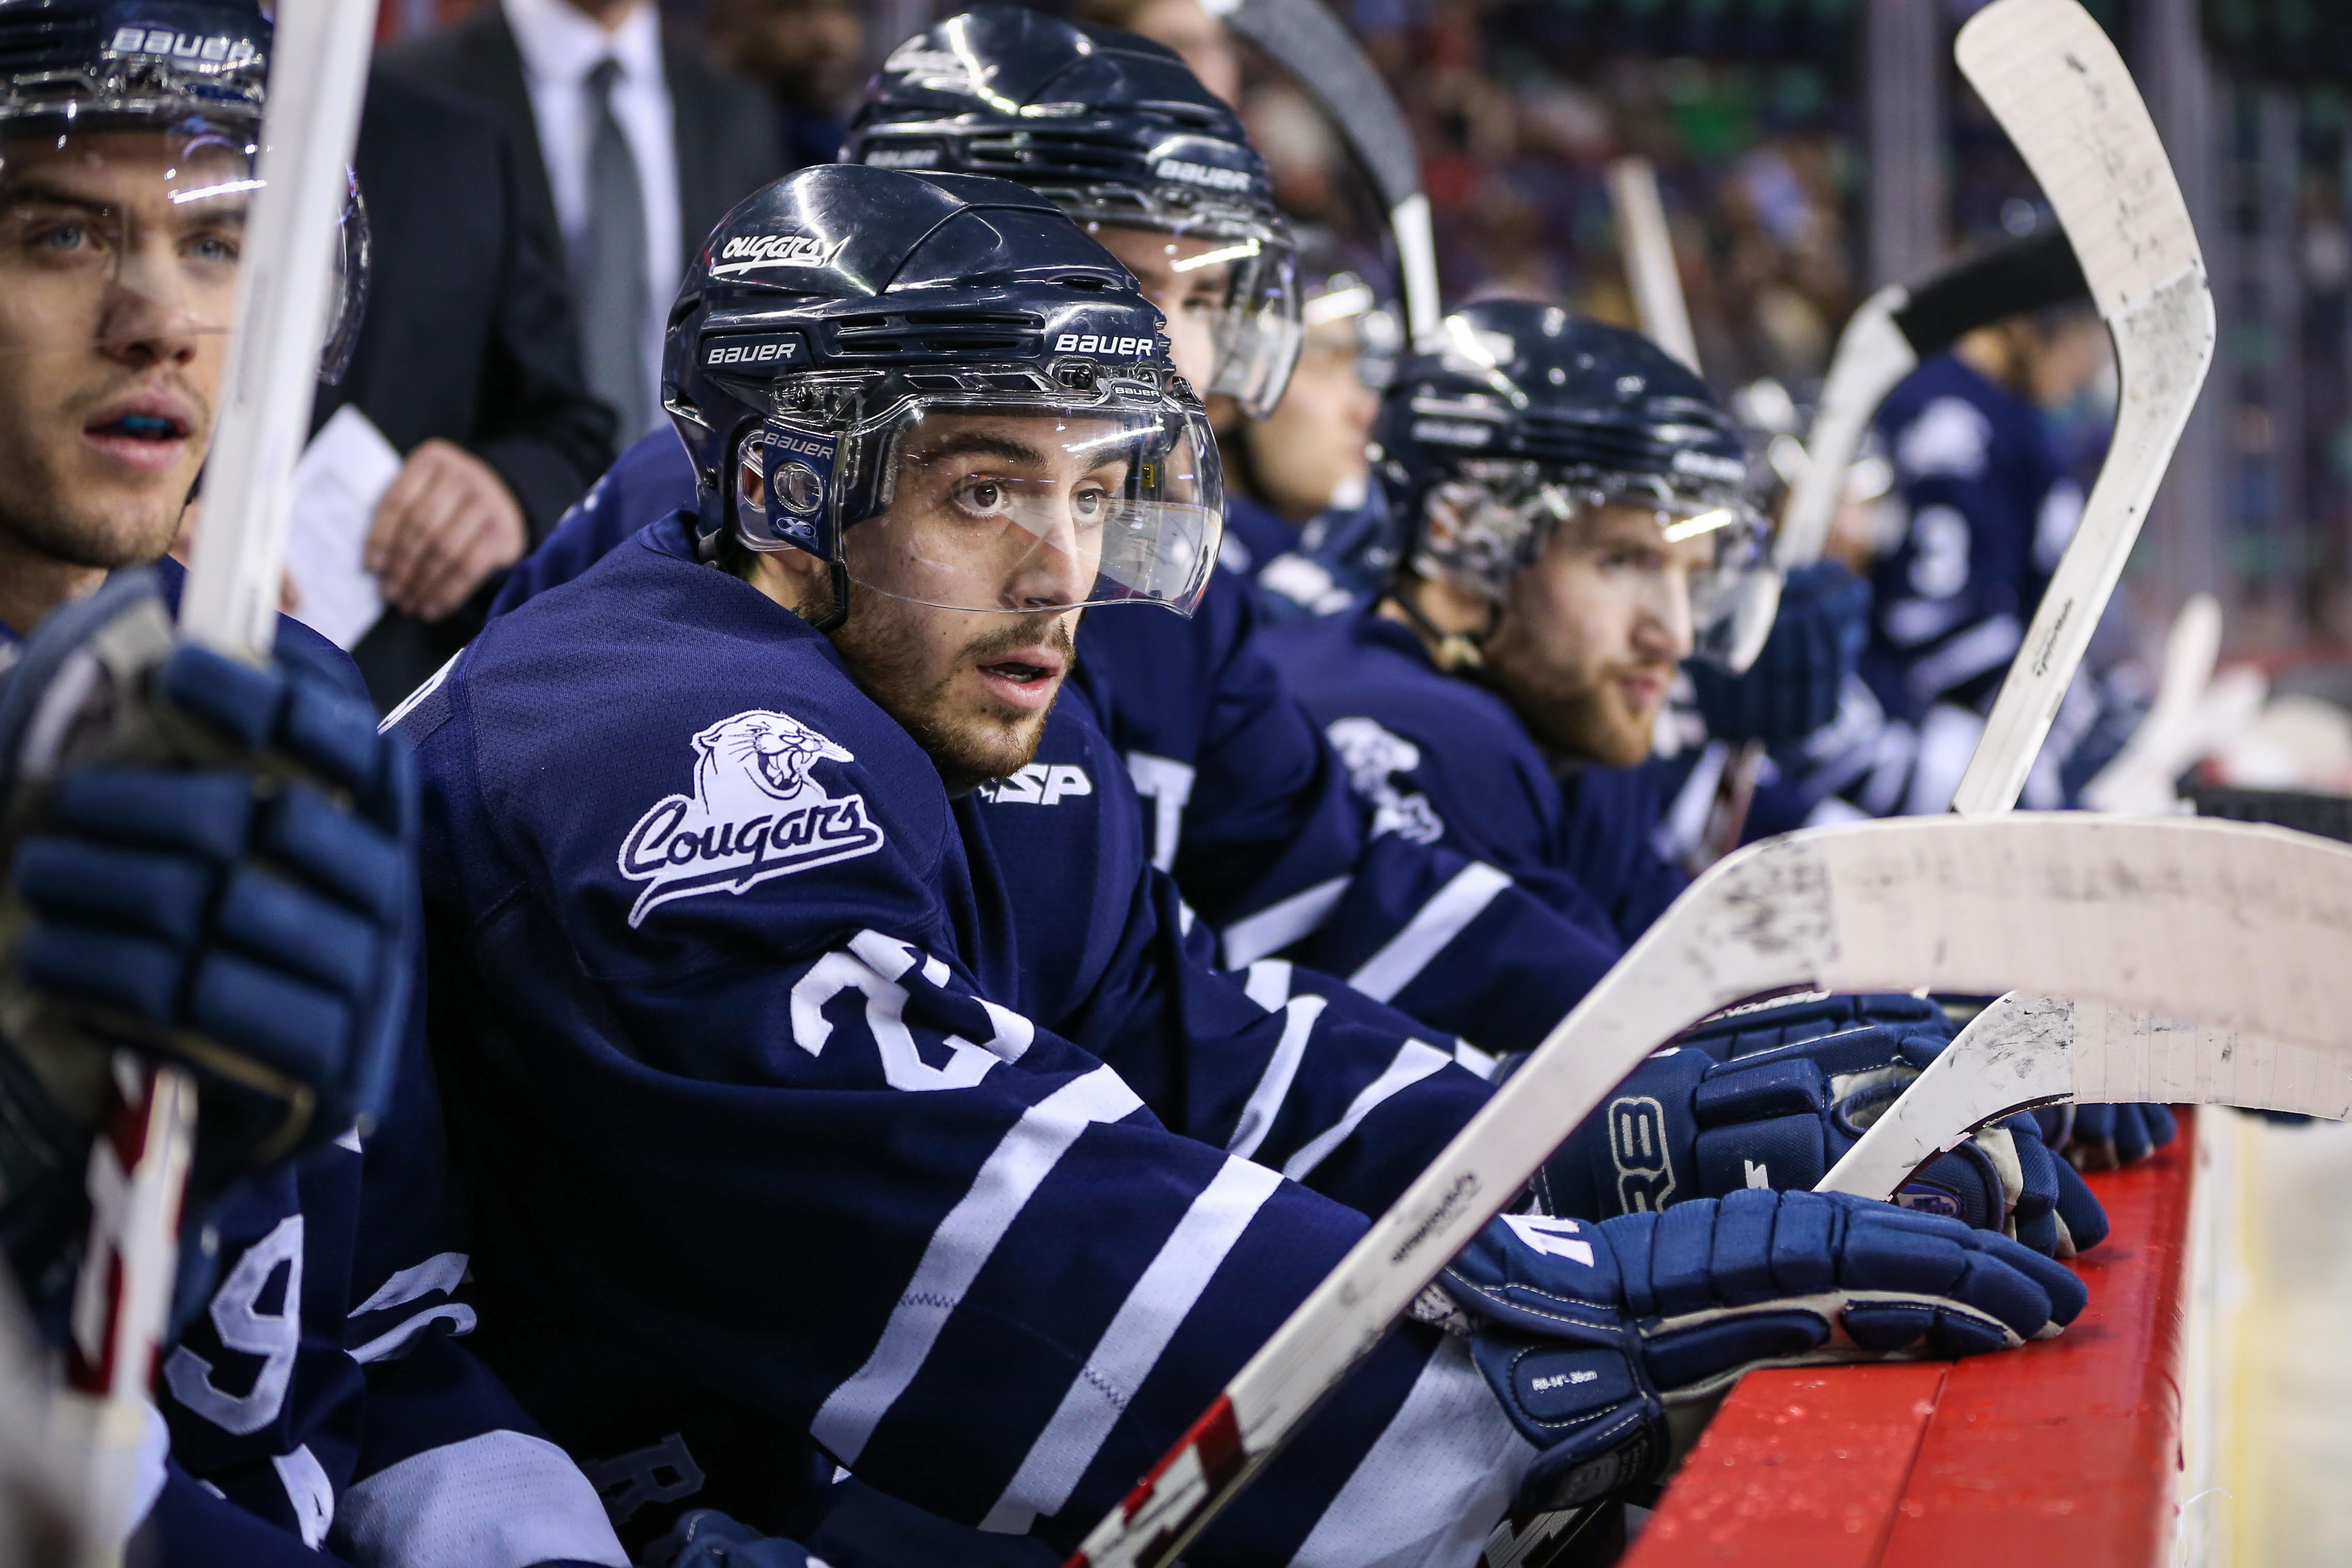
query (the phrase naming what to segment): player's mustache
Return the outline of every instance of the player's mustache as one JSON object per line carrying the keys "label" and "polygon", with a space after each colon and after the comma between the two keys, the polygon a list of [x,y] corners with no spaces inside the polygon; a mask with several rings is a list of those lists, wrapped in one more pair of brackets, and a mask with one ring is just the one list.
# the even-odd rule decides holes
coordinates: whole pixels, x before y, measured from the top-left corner
{"label": "player's mustache", "polygon": [[1067,618],[1060,615],[1022,616],[1011,625],[968,643],[964,652],[969,657],[985,658],[1034,647],[1049,647],[1064,655],[1066,661],[1075,662],[1075,641]]}

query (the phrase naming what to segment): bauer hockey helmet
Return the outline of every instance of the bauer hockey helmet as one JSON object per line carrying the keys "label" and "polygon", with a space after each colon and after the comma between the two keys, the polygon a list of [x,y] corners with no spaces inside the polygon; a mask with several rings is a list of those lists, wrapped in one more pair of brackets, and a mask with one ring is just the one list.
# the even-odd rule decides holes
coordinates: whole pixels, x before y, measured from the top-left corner
{"label": "bauer hockey helmet", "polygon": [[1087,26],[1017,6],[988,5],[953,17],[904,42],[887,57],[852,121],[843,160],[902,169],[985,174],[1016,180],[1050,199],[1083,225],[1151,229],[1208,245],[1174,264],[1181,268],[1223,266],[1227,281],[1212,331],[1216,363],[1202,395],[1227,394],[1261,417],[1279,401],[1299,349],[1295,248],[1287,222],[1274,204],[1267,170],[1233,110],[1208,91],[1172,50],[1139,36]]}
{"label": "bauer hockey helmet", "polygon": [[1765,571],[1766,526],[1748,497],[1747,451],[1736,420],[1696,374],[1640,334],[1574,316],[1556,306],[1520,300],[1485,300],[1445,317],[1435,339],[1416,344],[1386,390],[1373,437],[1374,465],[1401,519],[1399,568],[1447,578],[1501,602],[1515,574],[1534,561],[1553,531],[1601,504],[1652,510],[1669,543],[1707,535],[1715,542],[1712,567],[1693,581],[1691,614],[1699,652],[1722,657],[1745,584]]}
{"label": "bauer hockey helmet", "polygon": [[[136,296],[146,324],[160,315],[176,331],[205,337],[228,331],[245,211],[259,184],[257,162],[273,24],[255,0],[0,0],[0,216],[8,233],[0,248],[0,281],[12,320],[0,354],[53,349],[122,331],[121,301]],[[355,184],[337,238],[338,281],[331,290],[321,375],[339,379],[355,342],[365,291],[369,240]],[[159,134],[152,148],[125,142],[125,132]],[[167,249],[176,252],[173,266],[149,265]]]}
{"label": "bauer hockey helmet", "polygon": [[751,550],[805,550],[833,567],[836,618],[848,604],[848,584],[938,607],[1022,613],[1144,601],[1190,613],[1204,587],[1222,534],[1223,480],[1204,407],[1168,361],[1161,320],[1124,269],[1054,205],[1024,187],[1000,180],[835,163],[806,168],[746,198],[716,228],[689,272],[668,321],[662,398],[697,469],[701,534],[708,546],[726,531]]}

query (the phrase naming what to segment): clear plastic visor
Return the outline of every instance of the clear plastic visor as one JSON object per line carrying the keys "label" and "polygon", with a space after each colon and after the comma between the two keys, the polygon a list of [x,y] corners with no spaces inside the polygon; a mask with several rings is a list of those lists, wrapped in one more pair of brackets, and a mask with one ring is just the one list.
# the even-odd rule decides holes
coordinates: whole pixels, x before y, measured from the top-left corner
{"label": "clear plastic visor", "polygon": [[[1202,413],[1173,404],[1043,407],[918,400],[856,437],[843,477],[854,485],[860,471],[876,476],[866,516],[844,520],[839,550],[850,580],[877,594],[940,608],[1016,614],[1055,613],[1082,606],[1149,602],[1190,614],[1206,585],[1221,537],[1223,495],[1213,441]],[[784,516],[822,500],[826,483],[816,468],[772,445],[762,459],[772,505]]]}
{"label": "clear plastic visor", "polygon": [[1232,396],[1255,418],[1269,416],[1286,387],[1303,342],[1295,246],[1276,226],[1242,212],[1189,210],[1160,219],[1135,214],[1105,215],[1089,222],[1090,232],[1136,274],[1145,294],[1165,315],[1175,365],[1206,395]]}
{"label": "clear plastic visor", "polygon": [[[96,114],[66,119],[50,116],[0,124],[0,370],[79,387],[96,415],[131,438],[201,438],[208,433],[236,306],[249,210],[259,187],[252,128],[194,118],[168,121]],[[367,240],[356,190],[334,240],[338,284],[331,291],[321,372],[331,380],[348,361],[364,289]]]}
{"label": "clear plastic visor", "polygon": [[1552,543],[1606,556],[1608,568],[1656,590],[1671,616],[1688,615],[1695,655],[1724,662],[1732,649],[1738,612],[1751,583],[1769,573],[1767,522],[1744,496],[1727,491],[1694,493],[1633,476],[1564,480],[1515,474],[1489,479],[1462,479],[1438,485],[1428,499],[1431,563],[1501,601],[1514,574],[1535,562]]}

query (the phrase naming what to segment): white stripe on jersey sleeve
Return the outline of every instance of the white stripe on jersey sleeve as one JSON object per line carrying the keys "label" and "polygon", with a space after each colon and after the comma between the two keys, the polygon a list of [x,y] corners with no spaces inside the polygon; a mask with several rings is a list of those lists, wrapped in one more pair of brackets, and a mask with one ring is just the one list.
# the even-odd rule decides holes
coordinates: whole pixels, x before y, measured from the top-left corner
{"label": "white stripe on jersey sleeve", "polygon": [[561,1448],[542,1438],[510,1430],[497,1430],[410,1456],[352,1485],[342,1495],[331,1543],[360,1568],[517,1568],[558,1560],[627,1568],[629,1561],[593,1489]]}
{"label": "white stripe on jersey sleeve", "polygon": [[1407,1040],[1382,1075],[1359,1093],[1339,1122],[1299,1148],[1283,1166],[1283,1175],[1301,1182],[1381,1103],[1410,1085],[1439,1070],[1453,1060],[1452,1055],[1418,1040]]}
{"label": "white stripe on jersey sleeve", "polygon": [[1232,969],[1243,969],[1316,931],[1345,893],[1352,878],[1342,876],[1314,886],[1225,928],[1221,937],[1224,965]]}
{"label": "white stripe on jersey sleeve", "polygon": [[1231,1159],[1194,1201],[1124,1301],[981,1528],[986,1531],[1024,1534],[1039,1514],[1056,1514],[1066,1502],[1123,1411],[1152,1371],[1213,1275],[1268,1198],[1281,1186],[1277,1173],[1245,1160]]}
{"label": "white stripe on jersey sleeve", "polygon": [[842,1463],[853,1467],[885,1415],[905,1392],[971,1285],[1034,1193],[1089,1124],[1118,1121],[1141,1108],[1142,1102],[1107,1065],[1078,1077],[1028,1108],[985,1160],[965,1194],[937,1227],[866,1363],[830,1393],[812,1425],[811,1435]]}
{"label": "white stripe on jersey sleeve", "polygon": [[1264,1142],[1288,1093],[1320,1016],[1328,1005],[1326,998],[1301,994],[1282,1005],[1286,1015],[1283,1030],[1263,1073],[1238,1118],[1225,1152],[1242,1159],[1251,1159]]}
{"label": "white stripe on jersey sleeve", "polygon": [[1435,956],[1459,935],[1513,879],[1506,873],[1483,862],[1475,862],[1463,868],[1421,908],[1408,923],[1349,977],[1349,985],[1379,1001],[1387,1003],[1417,976]]}
{"label": "white stripe on jersey sleeve", "polygon": [[1292,1560],[1291,1568],[1470,1568],[1537,1451],[1512,1427],[1469,1355],[1467,1342],[1448,1337],[1431,1356],[1403,1404],[1319,1519]]}
{"label": "white stripe on jersey sleeve", "polygon": [[1279,1010],[1290,996],[1294,965],[1286,961],[1268,959],[1257,962],[1248,966],[1245,972],[1244,989],[1250,998],[1269,1013]]}

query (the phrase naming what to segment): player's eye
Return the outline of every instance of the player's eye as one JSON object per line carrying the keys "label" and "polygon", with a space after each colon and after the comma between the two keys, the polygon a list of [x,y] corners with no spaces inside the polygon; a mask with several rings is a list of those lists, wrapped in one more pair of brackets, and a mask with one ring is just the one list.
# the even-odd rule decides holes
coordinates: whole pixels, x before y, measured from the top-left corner
{"label": "player's eye", "polygon": [[28,247],[43,254],[61,258],[85,253],[96,247],[97,237],[91,225],[84,218],[36,221],[30,225],[26,236]]}
{"label": "player's eye", "polygon": [[1082,525],[1098,526],[1108,511],[1109,492],[1098,485],[1090,485],[1079,489],[1072,497],[1071,510],[1074,520]]}
{"label": "player's eye", "polygon": [[184,246],[184,254],[193,260],[223,265],[235,265],[241,258],[241,241],[236,234],[226,231],[212,231],[194,236]]}
{"label": "player's eye", "polygon": [[1012,510],[1013,500],[1010,486],[1001,479],[985,476],[975,476],[964,479],[953,492],[953,499],[959,510],[975,518],[991,518],[1007,516]]}

